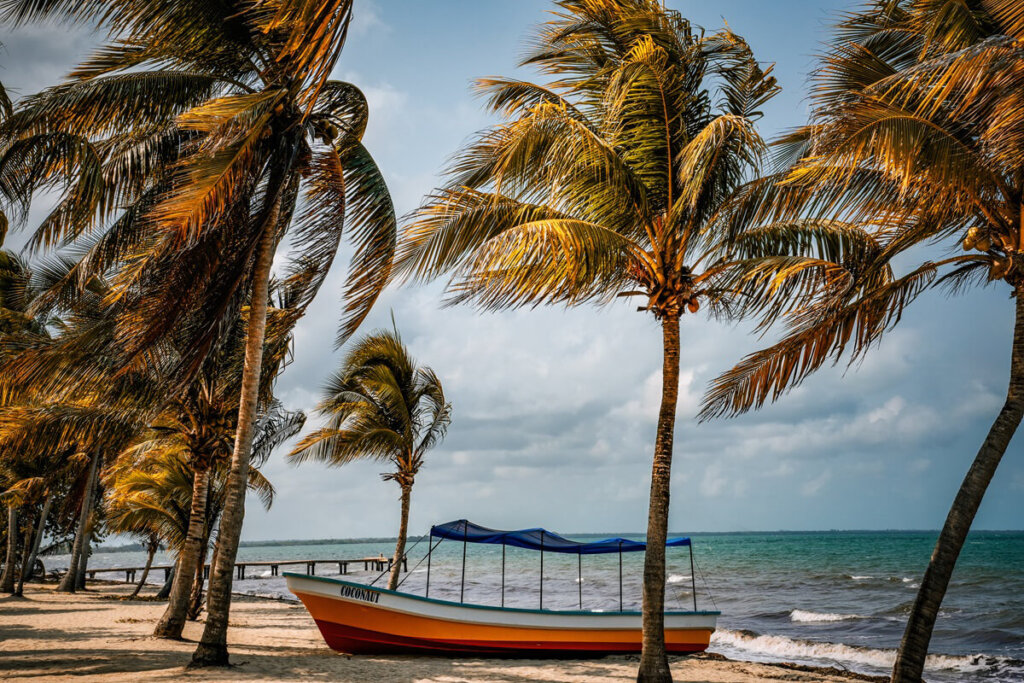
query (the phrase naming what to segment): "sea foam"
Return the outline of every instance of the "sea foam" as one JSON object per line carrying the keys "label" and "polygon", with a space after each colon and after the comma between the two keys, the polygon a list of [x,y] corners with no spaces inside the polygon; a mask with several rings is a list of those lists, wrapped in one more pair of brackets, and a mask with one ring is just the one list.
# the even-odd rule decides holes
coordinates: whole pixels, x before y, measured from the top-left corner
{"label": "sea foam", "polygon": [[[795,660],[813,663],[838,663],[846,666],[863,667],[885,671],[890,670],[895,660],[896,650],[861,647],[837,643],[811,641],[776,635],[763,635],[751,632],[720,629],[714,632],[711,639],[711,649],[727,655],[746,657],[761,661]],[[938,654],[927,656],[926,669],[934,671],[942,670],[969,673],[1024,672],[1024,663],[1010,658],[986,655],[967,655],[959,656]]]}
{"label": "sea foam", "polygon": [[866,618],[859,615],[854,614],[822,613],[795,609],[790,612],[791,621],[802,623],[813,623],[834,622],[859,619]]}

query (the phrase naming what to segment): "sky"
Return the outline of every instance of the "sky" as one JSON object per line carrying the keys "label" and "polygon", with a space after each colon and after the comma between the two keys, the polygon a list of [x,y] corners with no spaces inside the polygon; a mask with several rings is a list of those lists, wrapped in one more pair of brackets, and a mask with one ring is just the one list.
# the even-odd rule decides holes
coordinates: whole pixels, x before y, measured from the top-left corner
{"label": "sky", "polygon": [[[774,405],[739,418],[697,424],[694,418],[707,382],[768,341],[754,336],[748,325],[724,324],[687,314],[682,324],[681,383],[675,442],[670,527],[673,532],[844,529],[938,529],[972,459],[1005,397],[1013,310],[1008,288],[999,285],[948,300],[941,292],[928,293],[860,364],[826,368]],[[542,308],[494,314],[465,307],[442,307],[443,282],[385,291],[362,331],[390,326],[392,315],[413,355],[439,374],[454,411],[447,439],[430,453],[413,489],[410,534],[425,533],[431,524],[465,517],[497,529],[541,526],[564,532],[637,532],[645,529],[653,443],[661,388],[661,333],[655,320],[626,302],[603,308]],[[473,78],[496,75],[532,78],[533,72],[515,68],[531,30],[552,7],[550,0],[356,0],[354,27],[334,76],[355,83],[366,93],[372,111],[365,142],[385,174],[399,215],[409,212],[439,183],[445,162],[475,131],[494,123],[468,89]],[[332,469],[313,463],[292,467],[279,451],[262,470],[278,490],[269,512],[250,497],[242,538],[252,540],[389,536],[398,532],[398,486],[380,479],[387,466],[369,461]],[[849,0],[704,0],[669,0],[668,5],[711,31],[726,25],[749,40],[759,60],[772,64],[783,91],[766,108],[760,130],[768,138],[805,122],[807,76],[838,12],[854,8]],[[311,428],[322,385],[344,352],[333,348],[346,265],[339,262],[295,335],[295,359],[278,381],[278,394],[288,407],[307,411]],[[0,81],[21,97],[56,81],[95,44],[89,32],[60,25],[0,29]],[[1010,447],[976,519],[975,529],[1020,529],[1024,485],[1021,436]],[[30,224],[47,209],[43,200],[34,208]]]}

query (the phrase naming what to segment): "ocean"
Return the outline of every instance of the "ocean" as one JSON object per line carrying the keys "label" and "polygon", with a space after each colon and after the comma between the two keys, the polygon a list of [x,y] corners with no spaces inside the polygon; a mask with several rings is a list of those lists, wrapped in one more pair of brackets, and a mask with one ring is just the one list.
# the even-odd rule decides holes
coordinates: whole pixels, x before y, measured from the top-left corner
{"label": "ocean", "polygon": [[[938,533],[932,532],[835,532],[707,533],[693,534],[697,607],[722,611],[710,650],[734,659],[793,662],[842,667],[865,673],[888,674],[914,595]],[[938,619],[926,671],[927,681],[1024,681],[1024,532],[974,532],[968,538]],[[577,579],[577,556],[544,553],[544,609],[579,609],[614,610],[619,608],[618,555],[583,556],[581,584]],[[393,554],[393,542],[358,542],[330,544],[244,546],[239,550],[239,560],[306,558],[336,559]],[[468,602],[497,605],[501,599],[501,546],[468,545],[464,598]],[[539,607],[540,559],[536,552],[507,548],[505,605],[533,608]],[[458,600],[463,544],[446,540],[435,549],[431,562],[430,597]],[[668,549],[667,608],[690,610],[694,600],[687,548]],[[248,570],[246,580],[234,582],[235,591],[267,596],[289,597],[284,580],[262,567]],[[623,555],[623,608],[639,609],[642,553]],[[426,552],[426,539],[413,548],[410,540],[410,564],[400,591],[424,594],[427,562],[416,565]],[[94,552],[89,563],[94,568],[144,564],[144,552]],[[346,579],[372,582],[380,573],[363,571],[360,563]],[[66,555],[43,558],[48,570],[67,565]],[[336,575],[337,566],[320,565],[318,575]],[[620,534],[587,534],[570,537],[591,540]],[[150,580],[162,583],[163,571]],[[157,563],[169,561],[158,554]]]}

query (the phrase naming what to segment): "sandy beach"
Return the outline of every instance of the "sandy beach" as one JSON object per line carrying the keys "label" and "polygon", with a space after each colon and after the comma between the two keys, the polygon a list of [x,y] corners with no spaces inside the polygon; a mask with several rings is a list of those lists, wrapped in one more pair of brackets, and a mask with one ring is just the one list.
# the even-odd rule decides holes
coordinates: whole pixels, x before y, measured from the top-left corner
{"label": "sandy beach", "polygon": [[[555,681],[573,683],[634,680],[636,662],[624,657],[571,661],[457,659],[394,656],[352,657],[332,652],[324,645],[314,623],[300,604],[237,595],[233,603],[229,636],[235,666],[229,670],[186,671],[184,667],[202,628],[198,622],[186,626],[184,643],[149,636],[165,605],[161,602],[124,599],[131,587],[115,584],[96,584],[88,592],[69,595],[55,593],[52,586],[27,586],[25,598],[0,597],[0,676],[5,680],[53,680],[80,679],[113,681],[164,680],[249,680],[304,681],[314,679],[367,682]],[[797,681],[821,683],[846,683],[851,680],[875,680],[838,671],[732,661],[710,655],[675,659],[672,667],[676,681],[751,683],[755,681]]]}

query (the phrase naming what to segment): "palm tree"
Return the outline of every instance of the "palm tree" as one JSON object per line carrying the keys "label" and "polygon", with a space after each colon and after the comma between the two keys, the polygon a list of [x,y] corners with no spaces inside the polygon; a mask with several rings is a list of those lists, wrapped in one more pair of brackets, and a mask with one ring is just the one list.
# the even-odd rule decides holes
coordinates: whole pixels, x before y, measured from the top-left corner
{"label": "palm tree", "polygon": [[[167,333],[185,328],[195,336],[179,366],[185,384],[245,301],[249,302],[245,369],[226,505],[218,536],[220,544],[210,582],[209,613],[204,634],[193,660],[196,665],[228,664],[226,637],[233,567],[244,514],[245,489],[260,384],[268,286],[274,253],[287,232],[295,252],[295,268],[316,273],[309,300],[323,282],[345,228],[355,249],[340,340],[355,331],[389,278],[396,233],[393,207],[382,176],[360,140],[366,125],[367,101],[354,85],[328,80],[344,43],[351,14],[351,0],[226,0],[216,3],[183,0],[155,5],[144,0],[108,0],[103,2],[2,0],[0,17],[17,22],[48,18],[102,21],[116,38],[74,72],[67,82],[25,100],[7,128],[26,142],[11,156],[11,168],[21,169],[28,187],[53,182],[54,169],[76,168],[80,176],[34,239],[41,246],[105,228],[74,277],[116,264],[127,264],[112,281],[114,299],[123,310],[117,341],[126,365],[140,361]],[[45,131],[75,136],[60,143],[32,138]],[[85,137],[98,154],[87,154],[76,139]],[[304,189],[306,204],[293,221],[297,200]]]}
{"label": "palm tree", "polygon": [[[190,398],[194,403],[179,402],[160,419],[135,447],[149,457],[158,454],[179,459],[187,465],[191,487],[184,534],[174,547],[177,552],[176,572],[165,612],[155,628],[154,636],[180,638],[188,614],[198,614],[198,606],[202,593],[204,560],[211,534],[223,509],[231,441],[236,422],[231,410],[221,413],[210,408],[217,403],[230,407],[230,399],[237,397],[238,382],[222,396],[215,377],[211,382],[202,388],[214,391],[201,398],[193,394]],[[249,487],[261,494],[268,509],[274,492],[258,470],[275,447],[301,430],[305,417],[303,413],[286,411],[278,401],[270,399],[268,407],[261,407],[254,433],[252,466],[249,471]],[[277,370],[263,374],[272,382]],[[233,368],[220,366],[225,375],[229,375]],[[236,378],[240,379],[241,362],[237,364]],[[231,382],[230,376],[222,376],[221,381]]]}
{"label": "palm tree", "polygon": [[[181,576],[185,586],[183,612],[188,611],[194,576],[201,586],[203,576],[202,566],[186,567],[181,559],[187,550],[193,528],[195,479],[202,475],[207,482],[201,543],[205,546],[222,510],[228,469],[226,457],[213,461],[205,473],[196,472],[193,455],[188,448],[159,428],[141,435],[138,443],[122,452],[105,477],[108,485],[105,503],[108,529],[115,532],[142,535],[151,549],[147,567],[154,551],[151,539],[155,537],[177,555],[175,585]],[[301,415],[284,411],[280,404],[274,403],[270,412],[261,421],[262,428],[257,433],[255,458],[250,473],[249,489],[258,495],[265,508],[269,510],[275,490],[258,469],[274,447],[297,433],[302,424]],[[144,584],[145,575],[137,588]]]}
{"label": "palm tree", "polygon": [[[147,447],[185,453],[194,476],[189,531],[179,557],[178,571],[173,582],[166,611],[156,627],[154,635],[180,639],[190,605],[198,601],[202,586],[202,565],[211,530],[206,508],[212,471],[215,466],[230,460],[238,413],[237,401],[244,375],[246,329],[241,318],[221,343],[206,359],[200,372],[191,385],[168,405],[153,425],[146,441]],[[290,348],[292,330],[298,319],[294,305],[302,300],[302,292],[294,292],[295,282],[274,284],[280,306],[269,310],[270,323],[263,356],[257,422],[253,443],[271,439],[283,440],[296,434],[305,422],[302,412],[288,413],[273,399],[272,389]]]}
{"label": "palm tree", "polygon": [[451,417],[451,404],[446,402],[440,380],[431,368],[418,366],[396,331],[379,331],[364,337],[354,344],[325,388],[325,398],[318,404],[317,412],[328,419],[327,425],[304,437],[288,456],[295,464],[313,460],[336,466],[367,458],[392,463],[394,471],[383,475],[383,479],[398,482],[401,492],[401,510],[400,527],[388,584],[390,591],[397,588],[406,545],[411,494],[415,478],[423,464],[426,453],[444,438]]}
{"label": "palm tree", "polygon": [[744,217],[728,210],[730,200],[757,168],[765,145],[755,129],[760,107],[778,91],[774,78],[759,66],[745,40],[728,30],[707,34],[655,0],[561,0],[553,20],[544,25],[523,65],[532,65],[555,80],[545,85],[500,78],[480,80],[477,88],[488,96],[491,109],[508,117],[506,122],[482,133],[454,159],[447,185],[427,200],[404,231],[395,267],[413,279],[428,279],[451,272],[452,302],[471,302],[490,310],[542,304],[608,304],[620,297],[641,296],[640,308],[661,323],[663,339],[663,389],[654,452],[643,588],[643,646],[638,681],[670,681],[663,631],[665,560],[671,468],[678,390],[681,317],[704,308],[716,317],[761,313],[766,324],[830,279],[830,270],[807,252],[833,251],[838,259],[849,239],[833,226],[830,240],[808,240],[815,228],[800,221],[768,226],[741,244],[733,228]]}
{"label": "palm tree", "polygon": [[0,592],[13,594],[15,589],[17,558],[17,548],[19,537],[19,529],[18,510],[22,503],[16,492],[9,488],[14,482],[0,481],[0,485],[4,486],[4,491],[0,493],[0,498],[7,509],[6,540],[6,549],[2,575],[0,575]]}
{"label": "palm tree", "polygon": [[[90,385],[75,381],[61,393],[35,397],[34,403],[50,407],[16,406],[0,412],[0,434],[9,439],[42,428],[48,420],[62,427],[61,418],[79,419],[75,430],[56,430],[56,442],[48,447],[60,450],[60,439],[77,439],[94,420],[112,419],[133,445],[120,456],[131,465],[136,461],[131,454],[142,450],[148,457],[170,453],[187,462],[192,472],[188,480],[194,488],[190,507],[185,505],[185,518],[189,531],[181,542],[165,538],[178,551],[175,578],[167,610],[157,627],[157,635],[179,638],[191,604],[197,603],[202,593],[202,563],[215,515],[207,515],[208,500],[215,499],[210,488],[213,468],[224,474],[223,464],[230,456],[244,358],[245,322],[242,316],[208,357],[193,382],[181,391],[161,373],[161,365],[145,366],[129,377],[115,411],[104,405],[92,408],[97,390],[81,391]],[[258,455],[268,441],[275,444],[297,433],[304,421],[303,414],[286,412],[271,396],[273,384],[289,353],[291,333],[311,281],[308,273],[300,273],[274,285],[275,306],[270,310],[261,394],[260,416],[256,434]],[[92,297],[79,296],[66,312],[70,322],[56,339],[40,336],[34,345],[26,344],[18,353],[48,353],[60,363],[60,377],[88,376],[97,364],[95,357],[69,358],[80,354],[78,339],[94,339],[112,334],[105,308],[93,304],[109,291],[104,282],[96,280],[91,287]],[[45,292],[52,290],[52,282],[66,280],[68,263],[58,261],[40,268]],[[172,345],[162,345],[163,366],[172,365],[181,352]],[[120,530],[149,534],[149,527],[131,528],[124,525],[135,518],[118,516]],[[115,485],[124,481],[115,468],[104,477]],[[27,440],[34,450],[48,450],[37,438]],[[10,411],[17,420],[3,425],[3,413]],[[114,509],[126,510],[114,496]],[[16,354],[11,362],[18,363],[21,358]],[[259,463],[269,452],[257,456]],[[88,517],[82,514],[80,528]],[[44,381],[33,387],[37,392]],[[252,471],[249,479],[260,476]]]}
{"label": "palm tree", "polygon": [[[716,381],[705,400],[704,415],[735,414],[778,397],[827,361],[848,351],[855,360],[900,320],[904,308],[926,289],[945,285],[953,294],[973,286],[1006,283],[1016,304],[1007,398],[965,477],[940,534],[912,608],[893,671],[893,682],[920,681],[934,624],[957,559],[986,490],[1024,412],[1024,176],[1020,163],[1024,126],[1024,109],[1018,104],[1024,83],[1024,17],[1017,2],[998,0],[977,3],[882,1],[842,21],[817,73],[812,122],[786,140],[795,163],[750,191],[744,211],[754,219],[816,215],[840,218],[868,227],[878,247],[866,251],[848,280],[861,285],[822,299],[792,320],[789,334],[774,346],[751,355]],[[935,243],[960,244],[967,253],[923,262],[892,278],[893,262],[906,263],[925,245]]]}

